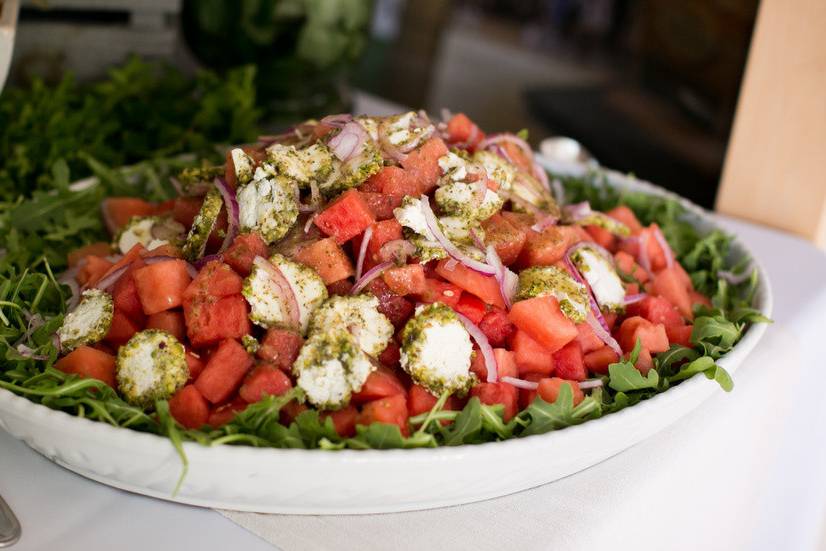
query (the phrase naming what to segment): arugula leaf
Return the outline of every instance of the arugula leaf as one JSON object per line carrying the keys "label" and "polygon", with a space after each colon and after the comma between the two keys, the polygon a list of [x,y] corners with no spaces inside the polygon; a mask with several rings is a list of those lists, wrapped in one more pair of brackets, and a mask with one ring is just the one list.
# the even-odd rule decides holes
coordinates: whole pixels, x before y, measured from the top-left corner
{"label": "arugula leaf", "polygon": [[573,393],[569,384],[563,384],[560,388],[556,401],[552,403],[545,402],[538,396],[531,405],[518,415],[528,423],[521,433],[521,437],[537,434],[541,434],[575,424],[580,421],[575,417],[575,410],[573,404]]}
{"label": "arugula leaf", "polygon": [[714,359],[718,358],[730,350],[740,338],[744,325],[727,320],[721,311],[715,315],[695,318],[694,325],[690,339],[694,343],[702,348],[705,354]]}
{"label": "arugula leaf", "polygon": [[472,397],[462,411],[456,418],[453,423],[446,431],[443,444],[451,446],[469,443],[478,436],[482,428],[482,423],[481,404],[478,397]]}
{"label": "arugula leaf", "polygon": [[631,363],[626,361],[612,364],[609,365],[609,387],[617,391],[627,392],[629,391],[656,388],[659,382],[659,373],[654,369],[649,370],[647,376],[643,376],[639,370]]}

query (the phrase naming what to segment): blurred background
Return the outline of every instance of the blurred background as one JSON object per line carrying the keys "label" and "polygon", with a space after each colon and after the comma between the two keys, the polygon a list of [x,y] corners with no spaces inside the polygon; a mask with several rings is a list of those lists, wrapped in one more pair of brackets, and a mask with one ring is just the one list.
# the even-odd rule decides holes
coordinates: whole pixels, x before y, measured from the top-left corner
{"label": "blurred background", "polygon": [[188,76],[205,67],[221,74],[240,65],[255,64],[256,102],[266,129],[275,130],[302,119],[351,109],[354,97],[367,93],[404,106],[421,107],[436,115],[443,108],[466,113],[487,131],[528,129],[533,144],[550,135],[567,135],[580,141],[602,164],[652,180],[709,207],[713,204],[757,9],[756,0],[98,0],[22,0],[8,86],[27,87],[37,78],[55,84],[70,70],[81,83],[104,78],[110,67],[125,63],[131,54],[167,62]]}

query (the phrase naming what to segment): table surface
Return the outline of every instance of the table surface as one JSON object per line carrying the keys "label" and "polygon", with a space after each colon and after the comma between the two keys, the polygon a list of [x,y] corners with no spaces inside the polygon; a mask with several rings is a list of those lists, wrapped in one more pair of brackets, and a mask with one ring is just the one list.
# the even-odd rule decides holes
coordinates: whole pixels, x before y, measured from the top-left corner
{"label": "table surface", "polygon": [[[133,550],[186,548],[194,542],[203,550],[237,548],[248,550],[273,549],[271,545],[211,510],[170,503],[124,492],[87,480],[50,462],[4,432],[0,432],[0,492],[16,512],[23,526],[24,536],[14,549],[33,550],[60,548],[67,551],[95,549],[111,545],[125,551]],[[760,512],[759,517],[776,520],[759,527],[764,541],[781,541],[791,529],[799,545],[788,548],[811,549],[823,542],[822,526],[826,509],[826,472],[821,468],[826,459],[826,439],[822,438],[826,411],[813,378],[801,388],[801,399],[782,421],[788,425],[778,453],[759,481],[748,478],[731,481],[731,487],[759,482],[769,498],[753,504]],[[775,294],[775,320],[796,335],[804,347],[800,356],[802,363],[811,367],[803,377],[817,377],[822,383],[824,376],[817,363],[823,328],[826,324],[826,255],[798,238],[750,224],[726,219],[723,224],[740,235],[767,267]],[[566,479],[566,484],[576,483],[577,477],[587,476],[587,471]],[[736,391],[720,398],[734,402],[738,399]],[[605,463],[621,460],[621,455]]]}

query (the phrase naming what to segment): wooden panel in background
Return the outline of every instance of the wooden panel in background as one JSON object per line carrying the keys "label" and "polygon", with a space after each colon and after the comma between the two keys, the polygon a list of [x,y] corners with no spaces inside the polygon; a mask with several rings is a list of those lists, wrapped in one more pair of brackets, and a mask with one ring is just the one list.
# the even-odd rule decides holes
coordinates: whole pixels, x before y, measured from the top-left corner
{"label": "wooden panel in background", "polygon": [[716,205],[719,211],[790,231],[813,241],[823,249],[826,245],[826,0],[762,0],[760,7]]}

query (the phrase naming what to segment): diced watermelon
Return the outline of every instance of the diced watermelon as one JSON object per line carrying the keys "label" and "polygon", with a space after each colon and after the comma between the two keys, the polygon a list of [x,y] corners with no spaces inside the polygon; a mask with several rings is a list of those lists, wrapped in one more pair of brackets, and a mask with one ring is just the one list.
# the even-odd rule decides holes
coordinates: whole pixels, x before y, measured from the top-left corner
{"label": "diced watermelon", "polygon": [[670,344],[677,344],[691,348],[693,345],[690,339],[694,325],[684,325],[682,326],[666,326],[666,333]]}
{"label": "diced watermelon", "polygon": [[351,399],[353,403],[360,404],[387,397],[393,396],[399,394],[406,395],[406,389],[397,375],[390,369],[383,367],[379,367],[370,374],[359,391],[353,394]]}
{"label": "diced watermelon", "polygon": [[479,297],[482,301],[493,306],[504,309],[505,305],[499,285],[494,276],[480,273],[467,267],[460,263],[456,263],[453,267],[448,267],[448,259],[439,261],[436,267],[436,273],[443,278],[464,290]]}
{"label": "diced watermelon", "polygon": [[146,318],[138,295],[137,288],[133,275],[134,271],[144,266],[142,261],[138,260],[118,279],[112,288],[111,293],[115,309],[121,311],[128,317],[139,324],[143,324]]}
{"label": "diced watermelon", "polygon": [[378,357],[380,363],[389,368],[393,368],[398,366],[400,361],[400,347],[396,342],[390,341],[386,347]]}
{"label": "diced watermelon", "polygon": [[353,287],[353,283],[348,279],[343,279],[326,285],[328,293],[331,296],[337,295],[340,296],[345,296],[349,295]]}
{"label": "diced watermelon", "polygon": [[485,233],[485,243],[488,245],[493,245],[503,264],[507,266],[513,264],[519,256],[526,242],[528,235],[527,230],[523,226],[514,223],[502,213],[498,213],[481,223]]}
{"label": "diced watermelon", "polygon": [[710,299],[704,295],[698,292],[694,291],[690,291],[689,295],[692,305],[699,304],[710,308],[713,306]]}
{"label": "diced watermelon", "polygon": [[109,343],[117,347],[126,343],[134,334],[140,330],[140,327],[121,311],[115,308],[110,327],[105,339]]}
{"label": "diced watermelon", "polygon": [[414,311],[414,306],[412,302],[405,298],[391,291],[383,279],[378,278],[369,283],[366,290],[378,298],[379,302],[378,311],[387,317],[397,329],[402,326],[412,315]]}
{"label": "diced watermelon", "polygon": [[[523,409],[529,406],[535,399],[537,395],[537,390],[533,389],[519,389],[519,407]],[[528,381],[537,383],[548,376],[540,373],[528,373],[521,377],[521,378]]]}
{"label": "diced watermelon", "polygon": [[472,322],[477,325],[480,323],[487,313],[487,306],[483,301],[474,295],[466,293],[461,293],[459,300],[454,308],[457,312],[465,316]]}
{"label": "diced watermelon", "polygon": [[104,257],[111,254],[112,248],[110,243],[104,242],[95,242],[70,251],[67,256],[67,262],[69,267],[73,267],[79,263],[80,261],[88,256]]}
{"label": "diced watermelon", "polygon": [[436,186],[441,175],[441,169],[438,163],[438,159],[447,154],[448,150],[441,138],[437,137],[432,137],[420,147],[410,152],[401,163],[407,174],[407,176],[417,183],[419,194],[426,194],[433,190]]}
{"label": "diced watermelon", "polygon": [[649,280],[649,274],[640,266],[636,262],[632,255],[625,251],[617,251],[614,256],[615,263],[618,269],[623,273],[630,275],[642,284]]}
{"label": "diced watermelon", "polygon": [[186,326],[183,313],[177,310],[168,310],[150,315],[147,319],[145,327],[164,330],[173,335],[179,342],[183,342],[186,336]]}
{"label": "diced watermelon", "polygon": [[485,359],[478,348],[474,348],[469,369],[471,373],[475,374],[479,381],[487,381],[487,369]]}
{"label": "diced watermelon", "polygon": [[550,352],[555,352],[576,338],[578,332],[574,323],[561,312],[557,299],[552,296],[543,296],[520,301],[514,304],[509,314],[510,321],[518,328],[524,331],[533,339]]}
{"label": "diced watermelon", "polygon": [[111,271],[113,263],[101,257],[95,256],[86,256],[77,273],[76,277],[78,284],[86,286],[91,286],[98,282],[103,276]]}
{"label": "diced watermelon", "polygon": [[202,395],[213,404],[221,403],[229,399],[239,386],[253,364],[253,359],[239,342],[233,339],[224,339],[210,357],[206,366],[194,384]]}
{"label": "diced watermelon", "polygon": [[271,363],[282,370],[289,372],[299,353],[304,341],[299,333],[288,329],[274,328],[270,328],[262,340],[256,354],[261,359]]}
{"label": "diced watermelon", "polygon": [[635,364],[636,369],[640,371],[642,375],[647,376],[648,372],[653,368],[653,359],[651,353],[647,349],[643,348],[640,351],[637,362]]}
{"label": "diced watermelon", "polygon": [[371,210],[360,193],[354,188],[343,193],[331,203],[314,218],[314,224],[325,234],[334,238],[338,244],[342,244],[361,233],[376,221]]}
{"label": "diced watermelon", "polygon": [[689,320],[693,320],[692,307],[692,302],[688,292],[680,275],[676,269],[674,267],[663,269],[656,273],[653,282],[653,293],[660,296],[668,300],[671,304],[675,306],[684,317]]}
{"label": "diced watermelon", "polygon": [[128,223],[132,217],[140,217],[153,215],[154,206],[145,200],[133,197],[107,197],[102,200],[101,205],[102,215],[107,229],[113,234]]}
{"label": "diced watermelon", "polygon": [[379,172],[369,178],[361,187],[362,191],[368,192],[379,193],[389,196],[401,198],[407,195],[416,196],[420,195],[420,188],[415,178],[411,177],[411,174],[407,172],[402,168],[395,166],[387,166],[382,168]]}
{"label": "diced watermelon", "polygon": [[517,260],[517,264],[524,267],[537,266],[546,266],[551,265],[563,259],[566,251],[573,245],[583,239],[577,228],[570,226],[551,226],[538,233],[532,230],[528,232],[526,242]]}
{"label": "diced watermelon", "polygon": [[266,258],[268,255],[268,246],[257,232],[239,234],[223,254],[223,261],[241,275],[246,277],[250,272],[252,268],[254,257],[259,256]]}
{"label": "diced watermelon", "polygon": [[587,370],[585,366],[582,350],[576,341],[572,341],[559,350],[554,353],[554,361],[555,369],[554,374],[559,377],[564,379],[578,381],[587,379]]}
{"label": "diced watermelon", "polygon": [[423,293],[419,297],[420,302],[425,303],[431,303],[440,302],[452,308],[456,307],[462,295],[462,289],[451,283],[447,283],[437,279],[428,277],[425,281],[426,285]]}
{"label": "diced watermelon", "polygon": [[207,423],[211,428],[218,428],[232,421],[236,415],[244,410],[249,405],[239,397],[237,397],[227,404],[223,404],[213,409],[210,413]]}
{"label": "diced watermelon", "polygon": [[618,319],[618,314],[611,312],[603,312],[603,317],[610,331],[612,331],[617,319]]}
{"label": "diced watermelon", "polygon": [[173,259],[148,265],[136,270],[133,275],[137,289],[138,296],[145,314],[150,315],[180,306],[183,302],[183,295],[192,280],[189,275],[186,261],[179,259]]}
{"label": "diced watermelon", "polygon": [[576,325],[578,332],[578,334],[575,340],[579,345],[583,353],[583,355],[600,348],[604,345],[603,341],[598,337],[589,324],[584,322]]}
{"label": "diced watermelon", "polygon": [[598,374],[603,375],[608,373],[608,366],[619,361],[619,355],[609,346],[606,345],[601,348],[592,351],[584,355],[584,364],[589,371]]}
{"label": "diced watermelon", "polygon": [[197,429],[207,424],[209,417],[209,404],[194,385],[190,384],[185,386],[169,399],[169,405],[170,413],[177,422],[188,429]]}
{"label": "diced watermelon", "polygon": [[[438,399],[422,386],[414,384],[410,387],[407,404],[408,412],[411,417],[428,412],[434,407]],[[450,396],[443,406],[443,410],[450,411],[456,411],[461,409],[461,403],[459,399],[454,396]]]}
{"label": "diced watermelon", "polygon": [[638,234],[643,228],[642,224],[639,221],[636,216],[630,208],[624,205],[620,205],[606,212],[605,214],[627,226],[631,230],[632,234]]}
{"label": "diced watermelon", "polygon": [[519,378],[519,373],[515,358],[515,354],[512,352],[503,348],[493,348],[494,357],[497,367],[497,374],[498,378],[506,377]]}
{"label": "diced watermelon", "polygon": [[392,292],[402,296],[421,294],[425,289],[426,284],[424,270],[420,264],[408,264],[403,266],[393,267],[385,271],[381,276]]}
{"label": "diced watermelon", "polygon": [[579,387],[575,380],[569,380],[559,377],[541,379],[538,384],[537,393],[543,400],[549,403],[554,403],[557,399],[562,385],[568,385],[572,391],[573,397],[573,404],[577,405],[584,400],[584,393]]}
{"label": "diced watermelon", "polygon": [[332,421],[336,431],[341,437],[353,437],[356,433],[356,422],[358,414],[358,410],[352,405],[351,405],[336,411],[321,412],[320,417],[322,421],[329,417]]}
{"label": "diced watermelon", "polygon": [[447,125],[448,141],[451,143],[459,143],[466,144],[471,150],[483,140],[485,139],[485,134],[463,113],[457,113],[449,120]]}
{"label": "diced watermelon", "polygon": [[203,370],[205,363],[200,355],[189,350],[186,351],[186,359],[190,377],[189,376],[189,381],[194,382]]}
{"label": "diced watermelon", "polygon": [[242,293],[243,279],[227,265],[219,261],[209,261],[198,273],[196,277],[187,288],[184,293],[184,299],[190,299],[198,296],[219,298]]}
{"label": "diced watermelon", "polygon": [[673,326],[680,326],[684,325],[682,317],[680,314],[668,300],[659,296],[648,296],[641,301],[631,304],[626,307],[626,313],[630,316],[640,316],[653,323],[661,323],[667,328]]}
{"label": "diced watermelon", "polygon": [[617,339],[623,351],[628,352],[632,351],[638,338],[641,342],[641,347],[652,353],[664,352],[669,349],[668,339],[665,328],[662,324],[655,324],[639,316],[633,316],[624,320],[619,329]]}
{"label": "diced watermelon", "polygon": [[239,396],[248,403],[255,403],[269,395],[278,396],[284,394],[292,388],[292,384],[290,378],[280,369],[272,365],[263,364],[254,368],[246,377],[239,390]]}
{"label": "diced watermelon", "polygon": [[494,309],[485,314],[484,318],[478,325],[479,329],[485,334],[491,346],[504,346],[516,330],[516,328],[510,320],[507,313],[504,310]]}
{"label": "diced watermelon", "polygon": [[184,312],[187,328],[187,333],[193,347],[198,348],[214,344],[224,339],[240,338],[244,335],[250,333],[251,328],[248,316],[249,311],[247,303],[241,294],[226,296],[218,299],[207,297],[197,297],[184,302]]}
{"label": "diced watermelon", "polygon": [[590,225],[585,227],[585,229],[593,240],[599,245],[608,250],[613,252],[617,244],[617,237],[607,230],[599,226]]}
{"label": "diced watermelon", "polygon": [[518,400],[519,396],[517,388],[509,384],[501,382],[495,383],[480,383],[474,386],[470,391],[470,395],[478,397],[482,404],[491,405],[504,404],[504,418],[505,422],[509,421],[515,416],[518,411]]}
{"label": "diced watermelon", "polygon": [[326,285],[353,276],[355,272],[353,265],[348,256],[333,238],[325,238],[310,244],[297,251],[294,256],[296,260],[314,269]]}
{"label": "diced watermelon", "polygon": [[177,197],[172,210],[173,219],[188,228],[192,226],[195,218],[198,214],[201,208],[203,201],[203,197]]}
{"label": "diced watermelon", "polygon": [[101,381],[115,389],[115,356],[108,353],[89,346],[80,346],[56,362],[55,367],[59,370],[65,373],[78,375],[84,378],[93,378]]}
{"label": "diced watermelon", "polygon": [[380,221],[394,219],[393,209],[400,207],[404,197],[403,195],[393,195],[381,193],[367,192],[362,191],[361,194],[364,200],[369,207],[375,219]]}
{"label": "diced watermelon", "polygon": [[525,332],[521,330],[516,330],[511,339],[511,347],[515,355],[515,359],[518,369],[520,378],[529,373],[538,373],[547,376],[554,372],[554,367],[553,354],[546,349],[533,339]]}
{"label": "diced watermelon", "polygon": [[161,215],[170,213],[174,210],[175,199],[168,199],[154,205],[153,215]]}
{"label": "diced watermelon", "polygon": [[361,411],[358,415],[355,424],[367,426],[373,423],[379,423],[394,424],[400,427],[401,433],[405,436],[409,435],[407,401],[405,394],[397,394],[385,398],[381,398],[364,404]]}
{"label": "diced watermelon", "polygon": [[[372,234],[366,249],[362,274],[383,260],[379,257],[379,253],[383,245],[391,241],[403,239],[402,229],[401,225],[394,219],[378,221],[372,225]],[[364,234],[354,237],[352,243],[353,257],[358,257]]]}

